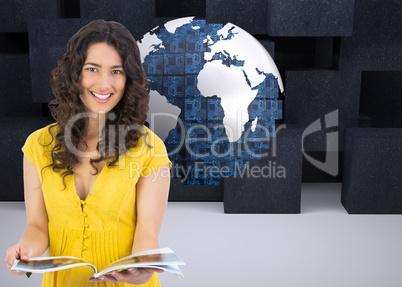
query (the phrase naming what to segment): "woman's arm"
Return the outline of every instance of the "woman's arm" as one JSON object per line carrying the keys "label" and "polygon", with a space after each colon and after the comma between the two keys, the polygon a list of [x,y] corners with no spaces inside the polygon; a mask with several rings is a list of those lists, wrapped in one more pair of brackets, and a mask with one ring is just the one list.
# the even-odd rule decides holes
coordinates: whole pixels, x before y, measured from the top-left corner
{"label": "woman's arm", "polygon": [[148,175],[140,178],[137,184],[137,221],[136,228],[132,250],[132,254],[142,251],[152,249],[159,248],[158,238],[164,216],[166,211],[170,184],[170,172],[169,165],[166,165]]}
{"label": "woman's arm", "polygon": [[[7,250],[6,260],[8,268],[10,269],[15,259],[20,259],[27,260],[31,257],[36,257],[42,255],[47,249],[49,244],[48,233],[48,219],[44,202],[39,176],[35,165],[32,163],[24,156],[23,164],[24,174],[24,187],[25,203],[27,215],[27,225],[18,243]],[[20,275],[25,274],[25,272],[9,271],[13,274]]]}

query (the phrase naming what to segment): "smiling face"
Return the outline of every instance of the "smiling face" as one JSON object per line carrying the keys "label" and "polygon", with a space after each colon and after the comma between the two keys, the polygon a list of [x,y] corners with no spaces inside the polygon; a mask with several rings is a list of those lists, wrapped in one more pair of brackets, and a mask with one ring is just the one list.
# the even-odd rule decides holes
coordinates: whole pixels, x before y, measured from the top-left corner
{"label": "smiling face", "polygon": [[82,69],[79,80],[79,87],[81,91],[80,98],[85,106],[87,111],[97,113],[108,113],[116,106],[123,96],[126,82],[126,75],[123,66],[122,60],[119,54],[115,48],[105,43],[97,43],[90,46],[87,51],[87,56]]}

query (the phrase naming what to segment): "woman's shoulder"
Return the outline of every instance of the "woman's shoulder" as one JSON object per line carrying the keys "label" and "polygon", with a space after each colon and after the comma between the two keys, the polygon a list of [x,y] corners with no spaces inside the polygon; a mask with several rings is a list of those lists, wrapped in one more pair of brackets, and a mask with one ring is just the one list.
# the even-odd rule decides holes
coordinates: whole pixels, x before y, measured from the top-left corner
{"label": "woman's shoulder", "polygon": [[31,133],[26,140],[24,146],[21,148],[25,156],[33,163],[38,166],[45,166],[45,161],[49,159],[44,156],[45,152],[49,150],[53,147],[55,143],[53,133],[55,136],[57,127],[55,124],[50,124]]}
{"label": "woman's shoulder", "polygon": [[164,145],[164,143],[160,137],[154,132],[151,129],[144,125],[142,135],[143,133],[143,137],[146,141],[151,147],[155,145]]}
{"label": "woman's shoulder", "polygon": [[131,147],[128,151],[136,153],[140,152],[142,154],[148,153],[155,148],[162,148],[162,150],[165,146],[164,143],[160,137],[154,132],[149,128],[147,126],[143,125],[139,131],[141,135],[135,147]]}
{"label": "woman's shoulder", "polygon": [[53,141],[58,131],[58,127],[57,123],[52,123],[33,132],[28,136],[27,141],[28,142],[33,143],[31,144],[39,143],[42,145],[50,145]]}

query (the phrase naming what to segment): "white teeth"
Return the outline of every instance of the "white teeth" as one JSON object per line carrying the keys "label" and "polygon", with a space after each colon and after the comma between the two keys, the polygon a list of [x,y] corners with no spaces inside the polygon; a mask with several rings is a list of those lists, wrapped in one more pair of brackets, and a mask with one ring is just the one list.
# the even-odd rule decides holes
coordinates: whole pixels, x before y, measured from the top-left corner
{"label": "white teeth", "polygon": [[100,95],[94,92],[91,92],[94,96],[100,99],[104,100],[110,97],[111,95],[111,93],[106,95]]}

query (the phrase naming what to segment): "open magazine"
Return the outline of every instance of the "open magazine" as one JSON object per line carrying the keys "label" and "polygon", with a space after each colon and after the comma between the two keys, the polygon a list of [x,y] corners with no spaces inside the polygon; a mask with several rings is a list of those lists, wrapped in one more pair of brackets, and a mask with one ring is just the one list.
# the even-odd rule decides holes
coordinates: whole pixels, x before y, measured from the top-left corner
{"label": "open magazine", "polygon": [[140,252],[120,259],[110,264],[98,272],[95,266],[86,262],[82,259],[70,256],[46,257],[42,257],[30,258],[29,261],[15,260],[11,270],[22,271],[32,273],[41,273],[50,272],[82,266],[89,266],[93,268],[94,272],[93,278],[94,276],[96,278],[114,271],[118,271],[130,268],[156,268],[164,270],[173,274],[181,278],[185,277],[177,265],[185,265],[170,248],[161,248]]}

